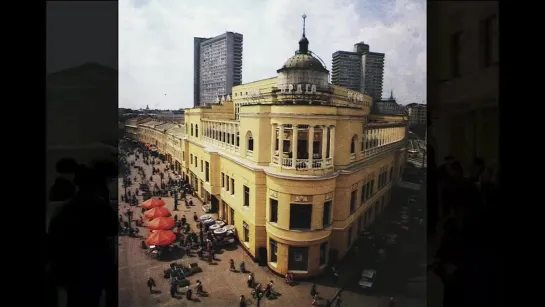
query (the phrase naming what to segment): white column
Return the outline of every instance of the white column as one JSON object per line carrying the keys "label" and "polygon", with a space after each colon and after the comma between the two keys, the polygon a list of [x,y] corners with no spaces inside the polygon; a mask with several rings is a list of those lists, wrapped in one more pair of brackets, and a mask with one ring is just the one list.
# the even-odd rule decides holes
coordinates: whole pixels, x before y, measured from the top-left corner
{"label": "white column", "polygon": [[313,167],[313,151],[314,133],[314,127],[315,126],[311,125],[308,130],[308,145],[309,163],[309,168],[312,169]]}
{"label": "white column", "polygon": [[292,128],[292,133],[293,131],[292,138],[292,167],[295,168],[296,166],[297,155],[298,149],[298,127],[297,125],[293,125]]}
{"label": "white column", "polygon": [[276,138],[276,128],[277,124],[272,124],[271,127],[271,162],[273,162],[274,152],[275,154]]}
{"label": "white column", "polygon": [[279,125],[279,136],[278,134],[279,142],[279,158],[280,164],[282,167],[283,163],[283,153],[284,135],[284,125],[280,124],[282,125]]}
{"label": "white column", "polygon": [[235,145],[235,125],[233,124],[230,125],[231,142],[230,144],[233,146]]}
{"label": "white column", "polygon": [[330,159],[331,157],[334,164],[334,157],[335,139],[335,126],[330,126]]}
{"label": "white column", "polygon": [[322,145],[321,143],[322,148],[321,153],[322,163],[322,167],[326,166],[325,165],[326,156],[327,142],[327,126],[321,126],[322,128]]}

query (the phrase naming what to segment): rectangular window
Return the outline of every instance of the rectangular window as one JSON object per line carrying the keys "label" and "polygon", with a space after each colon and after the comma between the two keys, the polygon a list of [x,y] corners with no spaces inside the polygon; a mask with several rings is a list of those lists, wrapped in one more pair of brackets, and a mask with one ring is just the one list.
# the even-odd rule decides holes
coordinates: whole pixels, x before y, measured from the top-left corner
{"label": "rectangular window", "polygon": [[244,242],[249,242],[249,227],[247,223],[245,222],[243,222],[244,236]]}
{"label": "rectangular window", "polygon": [[271,239],[270,240],[270,262],[276,263],[277,261],[277,242]]}
{"label": "rectangular window", "polygon": [[495,15],[487,18],[481,23],[481,45],[482,63],[484,68],[489,67],[493,64],[497,63],[499,58],[498,55],[497,19]]}
{"label": "rectangular window", "polygon": [[191,136],[193,136],[193,130],[194,132],[193,128],[193,124],[191,124]]}
{"label": "rectangular window", "polygon": [[451,77],[453,78],[460,77],[461,73],[460,74],[461,54],[461,42],[462,32],[457,32],[453,34],[452,33],[450,40],[450,57],[451,63],[450,61]]}
{"label": "rectangular window", "polygon": [[190,162],[193,163],[193,156],[194,155],[190,154]]}
{"label": "rectangular window", "polygon": [[324,202],[323,217],[323,228],[324,228],[328,227],[331,223],[331,210],[332,202],[331,200]]}
{"label": "rectangular window", "polygon": [[206,182],[209,182],[210,180],[209,166],[209,162],[205,162],[205,176]]}
{"label": "rectangular window", "polygon": [[243,205],[249,207],[250,203],[250,191],[249,187],[248,187],[244,185],[243,187],[244,197],[244,201]]}
{"label": "rectangular window", "polygon": [[290,246],[288,250],[288,270],[297,271],[308,271],[308,247],[296,247]]}
{"label": "rectangular window", "polygon": [[235,181],[232,177],[231,179],[231,195],[234,195],[235,193]]}
{"label": "rectangular window", "polygon": [[371,198],[374,194],[374,184],[375,180],[373,180],[375,179],[371,180],[370,186],[369,190],[370,188],[370,196]]}
{"label": "rectangular window", "polygon": [[365,200],[365,195],[366,185],[368,184],[364,184],[362,187],[361,192],[361,202],[363,203]]}
{"label": "rectangular window", "polygon": [[182,151],[182,160],[184,163],[185,159],[185,151]]}
{"label": "rectangular window", "polygon": [[278,219],[278,200],[270,198],[270,222],[272,222],[277,223]]}
{"label": "rectangular window", "polygon": [[230,208],[230,225],[235,225],[235,212],[233,208]]}
{"label": "rectangular window", "polygon": [[230,191],[230,177],[226,175],[226,191]]}
{"label": "rectangular window", "polygon": [[290,204],[290,229],[296,229],[309,230],[311,227],[312,205],[308,204],[303,205],[301,204]]}
{"label": "rectangular window", "polygon": [[352,242],[352,228],[351,226],[348,230],[348,239],[347,237],[348,241],[347,240],[348,245],[347,243],[348,249],[351,246]]}
{"label": "rectangular window", "polygon": [[203,164],[203,160],[200,160],[200,169],[202,173],[204,170]]}
{"label": "rectangular window", "polygon": [[320,245],[320,257],[319,262],[320,266],[321,266],[325,265],[327,261],[328,243],[329,242],[325,242]]}
{"label": "rectangular window", "polygon": [[351,192],[350,205],[350,212],[351,214],[355,211],[356,205],[355,207],[356,203],[357,191],[355,190]]}
{"label": "rectangular window", "polygon": [[393,177],[394,167],[391,167],[390,170],[389,180],[390,182],[393,181]]}
{"label": "rectangular window", "polygon": [[225,175],[222,171],[221,176],[221,187],[224,188],[225,188]]}
{"label": "rectangular window", "polygon": [[195,125],[195,136],[198,137],[199,135],[198,130],[199,132],[198,128],[198,125]]}

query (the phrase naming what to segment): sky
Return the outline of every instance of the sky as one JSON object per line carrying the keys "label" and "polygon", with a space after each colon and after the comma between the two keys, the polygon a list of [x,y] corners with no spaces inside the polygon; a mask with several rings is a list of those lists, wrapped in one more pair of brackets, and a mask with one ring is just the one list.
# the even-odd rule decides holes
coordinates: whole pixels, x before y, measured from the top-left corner
{"label": "sky", "polygon": [[119,107],[133,108],[172,109],[189,108],[193,106],[193,37],[213,37],[229,31],[243,34],[243,53],[242,82],[245,83],[276,76],[276,72],[297,49],[302,32],[302,14],[306,14],[306,35],[310,43],[308,47],[326,63],[326,68],[331,71],[332,53],[338,50],[352,51],[355,43],[362,41],[370,45],[370,51],[385,53],[384,87],[383,96],[388,98],[392,89],[399,104],[426,103],[426,0],[420,0],[203,0],[199,1],[163,0],[119,0]]}

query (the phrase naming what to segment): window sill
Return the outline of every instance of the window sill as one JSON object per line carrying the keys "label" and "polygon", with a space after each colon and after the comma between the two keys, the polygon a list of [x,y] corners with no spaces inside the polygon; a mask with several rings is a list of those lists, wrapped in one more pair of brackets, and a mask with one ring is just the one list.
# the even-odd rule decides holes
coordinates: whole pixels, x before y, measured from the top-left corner
{"label": "window sill", "polygon": [[308,271],[294,270],[289,270],[288,268],[288,272],[296,274],[308,274]]}
{"label": "window sill", "polygon": [[244,242],[242,242],[249,250],[250,246],[249,242],[242,241]]}
{"label": "window sill", "polygon": [[245,210],[249,210],[249,206],[243,206],[244,211]]}
{"label": "window sill", "polygon": [[269,262],[269,263],[272,267],[277,268],[277,262]]}
{"label": "window sill", "polygon": [[289,231],[298,232],[309,232],[313,231],[309,228],[310,229],[306,229],[294,228],[295,229],[290,228]]}

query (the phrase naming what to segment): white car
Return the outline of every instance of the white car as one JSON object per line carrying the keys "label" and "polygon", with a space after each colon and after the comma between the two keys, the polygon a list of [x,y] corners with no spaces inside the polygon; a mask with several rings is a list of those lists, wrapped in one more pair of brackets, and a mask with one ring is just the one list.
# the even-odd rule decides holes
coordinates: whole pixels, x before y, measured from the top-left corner
{"label": "white car", "polygon": [[359,285],[363,288],[370,289],[374,285],[376,278],[377,273],[375,270],[369,269],[364,269],[362,272],[360,282],[359,280]]}

